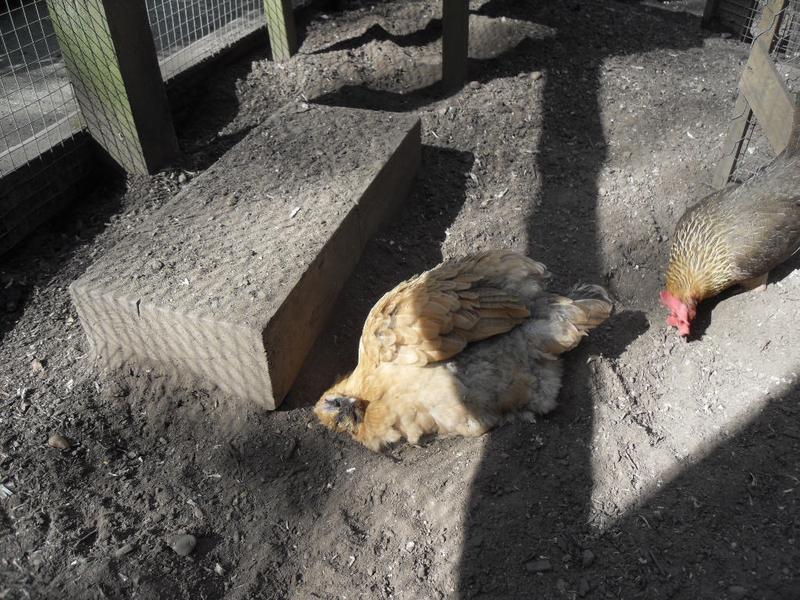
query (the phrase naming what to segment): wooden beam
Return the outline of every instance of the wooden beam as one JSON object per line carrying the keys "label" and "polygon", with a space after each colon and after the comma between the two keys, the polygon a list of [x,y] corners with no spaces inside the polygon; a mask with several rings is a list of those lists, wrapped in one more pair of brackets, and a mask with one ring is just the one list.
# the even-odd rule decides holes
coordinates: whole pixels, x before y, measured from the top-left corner
{"label": "wooden beam", "polygon": [[740,83],[740,90],[745,96],[759,124],[764,131],[774,152],[779,155],[788,143],[795,109],[794,100],[782,79],[768,53],[768,45],[759,40],[754,43]]}
{"label": "wooden beam", "polygon": [[466,80],[467,72],[469,33],[469,0],[442,0],[443,4],[442,75],[442,81],[445,88],[450,89],[460,88]]}
{"label": "wooden beam", "polygon": [[291,0],[264,0],[265,11],[267,22],[267,26],[273,61],[281,61],[288,60],[296,51],[297,44],[293,8]]}
{"label": "wooden beam", "polygon": [[[723,188],[727,183],[735,167],[744,139],[745,134],[753,116],[753,112],[742,87],[744,76],[740,82],[740,90],[734,109],[734,117],[731,123],[723,146],[721,159],[716,168],[712,184],[719,189]],[[782,16],[788,0],[769,0],[762,12],[754,31],[755,39],[748,62],[745,68],[746,72],[751,60],[758,62],[762,57],[753,58],[753,50],[758,46],[762,46],[769,61],[769,51],[774,41],[775,35],[779,28]],[[759,97],[762,104],[772,102],[774,94],[764,99]],[[791,124],[784,122],[784,128]],[[764,111],[763,105],[758,109]]]}
{"label": "wooden beam", "polygon": [[720,0],[706,0],[703,14],[701,22],[701,26],[704,28],[708,28],[716,16],[717,8]]}
{"label": "wooden beam", "polygon": [[144,2],[127,0],[47,0],[49,11],[81,111],[90,134],[109,155],[128,172],[145,174],[155,172],[178,159],[179,150]]}

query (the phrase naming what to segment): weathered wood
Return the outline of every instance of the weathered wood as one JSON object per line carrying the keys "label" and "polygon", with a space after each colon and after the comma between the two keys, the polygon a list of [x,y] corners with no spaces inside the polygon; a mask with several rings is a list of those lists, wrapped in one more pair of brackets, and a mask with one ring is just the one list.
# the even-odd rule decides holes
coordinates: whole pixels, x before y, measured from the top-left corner
{"label": "weathered wood", "polygon": [[740,92],[737,98],[734,109],[734,117],[730,124],[722,150],[722,156],[716,168],[712,184],[715,188],[720,189],[725,187],[735,167],[744,141],[744,137],[753,114],[745,96]]}
{"label": "weathered wood", "polygon": [[91,135],[114,160],[130,173],[152,173],[178,159],[179,151],[144,2],[125,0],[47,0],[49,11],[81,111]]}
{"label": "weathered wood", "polygon": [[283,61],[288,59],[295,53],[297,45],[295,24],[292,4],[291,0],[264,0],[265,11],[269,38],[273,61]]}
{"label": "weathered wood", "polygon": [[702,27],[707,28],[711,24],[714,19],[719,0],[707,0],[705,5],[701,23]]}
{"label": "weathered wood", "polygon": [[[751,70],[761,72],[750,76],[752,80],[745,82],[748,69],[751,65],[763,62],[764,58],[770,63],[769,53],[780,25],[781,19],[788,0],[770,0],[764,8],[754,29],[755,37],[753,47],[740,84],[740,90],[734,109],[734,117],[731,123],[723,146],[721,159],[716,168],[712,184],[719,190],[726,185],[734,169],[743,145],[744,136],[754,114],[745,92],[747,88],[759,104],[759,111],[765,115],[772,103],[782,103],[779,90],[763,95],[760,90],[752,90],[752,85],[757,84],[759,79],[765,72],[763,67],[756,67]],[[778,125],[770,124],[774,137],[778,140],[781,136],[775,132],[780,125],[790,131],[792,121],[784,121]],[[788,144],[788,134],[782,145]],[[778,85],[783,85],[779,80]],[[760,123],[760,117],[756,116]]]}
{"label": "weathered wood", "polygon": [[759,124],[764,131],[774,152],[778,155],[788,144],[795,107],[793,97],[780,76],[773,61],[768,53],[768,45],[759,40],[754,43],[740,83],[740,90],[745,96]]}
{"label": "weathered wood", "polygon": [[210,384],[271,410],[285,397],[310,349],[332,311],[337,294],[355,266],[367,241],[407,197],[420,162],[420,122],[417,116],[332,107],[288,105],[249,134],[179,194],[157,210],[70,286],[70,293],[99,365],[112,368],[128,363],[149,366],[188,384]]}
{"label": "weathered wood", "polygon": [[764,7],[762,11],[757,24],[753,31],[756,42],[766,43],[768,53],[772,48],[776,32],[779,30],[781,22],[788,0],[770,0]]}
{"label": "weathered wood", "polygon": [[469,30],[469,0],[443,0],[442,81],[446,89],[460,88],[466,80],[468,60]]}

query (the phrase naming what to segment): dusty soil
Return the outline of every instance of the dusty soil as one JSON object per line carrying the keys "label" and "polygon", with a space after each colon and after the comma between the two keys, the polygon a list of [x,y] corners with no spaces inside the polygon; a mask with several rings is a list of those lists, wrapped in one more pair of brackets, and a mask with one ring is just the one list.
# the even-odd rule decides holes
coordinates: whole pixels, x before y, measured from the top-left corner
{"label": "dusty soil", "polygon": [[[452,95],[437,87],[440,1],[401,2],[342,2],[341,11],[311,17],[299,56],[281,65],[257,54],[210,81],[180,133],[187,160],[184,170],[122,182],[110,179],[56,222],[40,230],[0,263],[0,405],[0,598],[652,598],[800,598],[800,453],[798,359],[800,260],[781,267],[764,293],[731,293],[702,307],[698,335],[686,343],[666,328],[657,298],[672,228],[685,206],[708,191],[747,47],[700,28],[697,3],[473,1],[470,83]],[[154,372],[97,373],[65,287],[110,247],[285,101],[296,100],[419,113],[423,122],[423,166],[406,210],[374,240],[342,293],[332,322],[307,361],[303,374],[281,410],[262,414],[216,392],[171,387]],[[353,367],[358,330],[368,308],[390,285],[447,257],[491,246],[513,247],[544,261],[556,275],[555,288],[587,280],[606,284],[618,300],[618,314],[568,357],[560,410],[537,423],[506,426],[480,439],[441,440],[379,456],[316,426],[309,406],[335,375]],[[198,544],[187,557],[172,549],[178,535],[194,535]],[[46,444],[53,432],[68,437],[72,447],[61,451]]]}

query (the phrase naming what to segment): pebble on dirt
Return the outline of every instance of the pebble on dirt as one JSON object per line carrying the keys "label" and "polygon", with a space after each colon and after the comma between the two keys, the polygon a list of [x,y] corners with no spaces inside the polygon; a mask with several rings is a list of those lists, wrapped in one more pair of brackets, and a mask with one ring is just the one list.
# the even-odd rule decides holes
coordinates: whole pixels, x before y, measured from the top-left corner
{"label": "pebble on dirt", "polygon": [[552,570],[552,566],[549,560],[545,559],[536,560],[530,561],[526,563],[525,567],[527,571],[536,573],[540,572],[544,572]]}
{"label": "pebble on dirt", "polygon": [[69,439],[59,434],[53,434],[48,438],[47,445],[53,448],[61,450],[67,450],[71,448],[73,444]]}
{"label": "pebble on dirt", "polygon": [[743,586],[739,585],[731,585],[728,589],[730,596],[735,599],[744,598],[746,595],[746,590]]}
{"label": "pebble on dirt", "polygon": [[589,549],[585,549],[582,555],[582,564],[584,568],[588,568],[594,563],[595,557],[594,553]]}
{"label": "pebble on dirt", "polygon": [[135,550],[135,546],[129,543],[122,546],[114,551],[114,557],[119,558],[131,553]]}
{"label": "pebble on dirt", "polygon": [[587,579],[583,578],[579,581],[578,588],[578,592],[579,596],[583,597],[587,595],[590,591],[591,587]]}
{"label": "pebble on dirt", "polygon": [[197,541],[193,535],[189,534],[181,535],[176,538],[172,546],[173,550],[180,556],[187,556],[192,553],[196,545]]}

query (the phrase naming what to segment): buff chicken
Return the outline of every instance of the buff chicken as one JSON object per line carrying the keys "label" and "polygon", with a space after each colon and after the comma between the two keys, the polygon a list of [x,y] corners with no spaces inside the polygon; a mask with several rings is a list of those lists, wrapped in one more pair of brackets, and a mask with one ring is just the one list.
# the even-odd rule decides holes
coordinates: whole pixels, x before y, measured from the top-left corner
{"label": "buff chicken", "polygon": [[425,435],[457,436],[479,436],[497,425],[517,417],[529,420],[554,408],[561,383],[560,354],[572,350],[589,331],[604,322],[612,313],[612,304],[604,288],[592,285],[580,285],[564,296],[547,292],[545,288],[549,275],[544,265],[512,251],[494,250],[451,260],[400,284],[382,297],[368,314],[360,339],[357,368],[323,394],[313,409],[323,426],[348,435],[375,452],[404,438],[414,445]]}
{"label": "buff chicken", "polygon": [[679,221],[672,242],[665,289],[660,295],[661,302],[671,311],[666,323],[677,328],[680,335],[688,336],[700,302],[738,284],[748,289],[761,289],[765,287],[769,271],[800,249],[800,156],[783,154],[761,173],[742,184],[713,193],[688,209]]}

